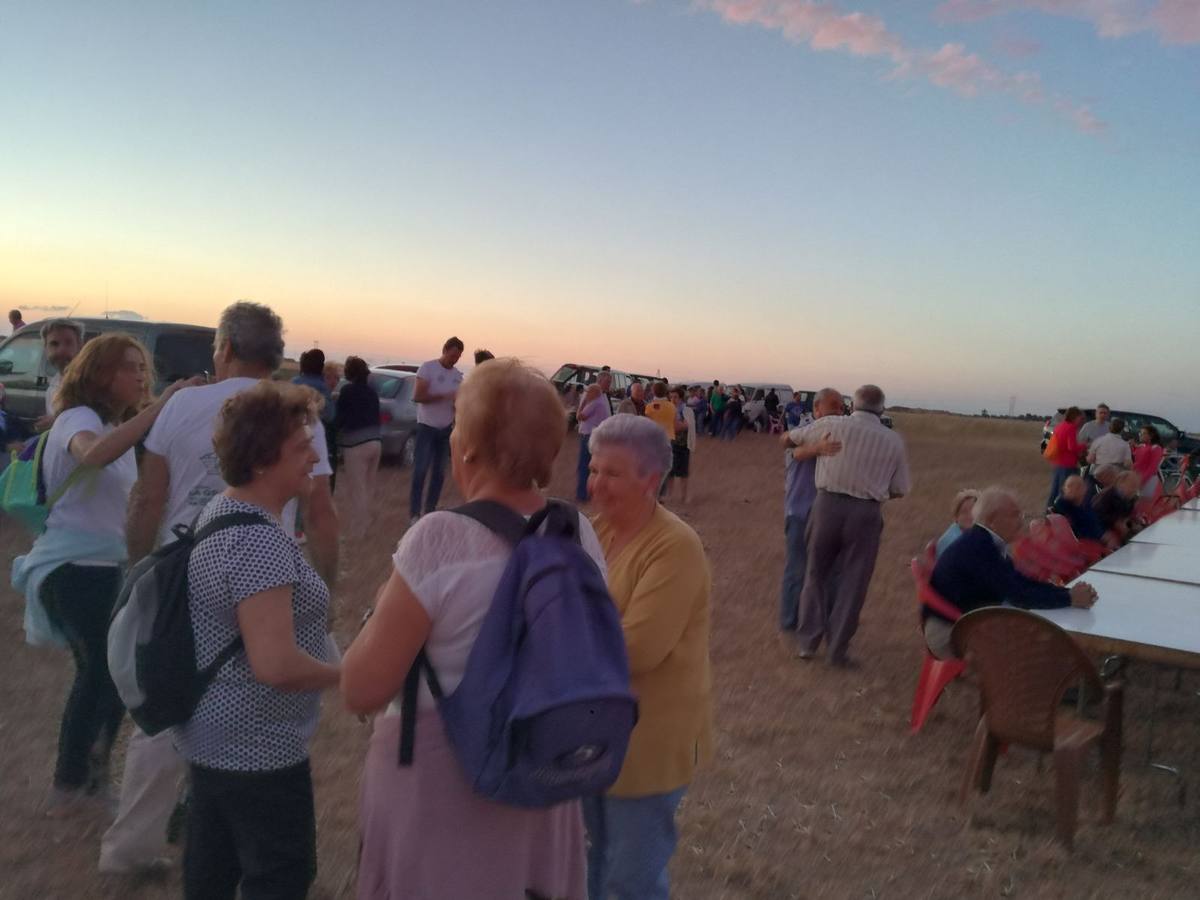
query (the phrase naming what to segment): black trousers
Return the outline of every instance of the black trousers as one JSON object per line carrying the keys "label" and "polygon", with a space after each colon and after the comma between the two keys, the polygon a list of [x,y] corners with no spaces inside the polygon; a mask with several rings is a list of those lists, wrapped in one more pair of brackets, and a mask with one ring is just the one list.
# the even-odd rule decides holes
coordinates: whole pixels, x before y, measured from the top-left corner
{"label": "black trousers", "polygon": [[74,657],[76,673],[64,710],[60,729],[54,783],[59,788],[70,790],[85,788],[94,791],[107,786],[108,760],[124,711],[110,675],[107,659],[107,631],[114,604],[120,589],[121,570],[117,567],[64,564],[47,576],[41,587],[41,599],[51,623],[66,639]]}
{"label": "black trousers", "polygon": [[233,772],[190,765],[191,790],[183,868],[184,900],[234,900],[240,884],[242,900],[303,900],[316,873],[315,815],[310,767],[307,761],[284,769],[264,772]]}

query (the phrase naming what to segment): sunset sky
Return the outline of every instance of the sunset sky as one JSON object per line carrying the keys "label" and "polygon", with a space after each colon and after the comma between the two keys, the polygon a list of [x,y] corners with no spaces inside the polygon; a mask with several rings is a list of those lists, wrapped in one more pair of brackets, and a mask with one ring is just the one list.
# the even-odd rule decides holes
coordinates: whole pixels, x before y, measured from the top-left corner
{"label": "sunset sky", "polygon": [[317,342],[331,354],[359,353],[374,361],[429,359],[448,335],[553,369],[568,359],[689,378],[787,381],[801,388],[879,382],[892,401],[951,408],[1038,411],[1073,402],[1150,409],[1200,431],[1195,372],[1200,350],[1200,0],[953,0],[823,3],[800,0],[517,0],[351,3],[59,3],[0,4],[0,306],[24,308],[28,321],[68,308],[86,316],[121,309],[155,319],[209,323],[237,297],[269,302],[286,320],[290,354]]}

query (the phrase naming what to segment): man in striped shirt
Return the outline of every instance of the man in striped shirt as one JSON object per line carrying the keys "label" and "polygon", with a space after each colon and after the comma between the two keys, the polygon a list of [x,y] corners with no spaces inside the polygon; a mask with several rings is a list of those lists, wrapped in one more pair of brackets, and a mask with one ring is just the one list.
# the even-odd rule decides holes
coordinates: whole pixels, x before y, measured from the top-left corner
{"label": "man in striped shirt", "polygon": [[[827,642],[829,662],[837,667],[851,665],[847,650],[857,627],[877,557],[883,525],[882,504],[889,499],[907,494],[911,486],[905,446],[900,436],[879,421],[886,404],[883,391],[875,385],[864,385],[855,392],[853,413],[846,417],[829,417],[789,432],[790,441],[798,447],[829,439],[842,445],[840,453],[818,457],[815,477],[817,492],[807,527],[807,568],[800,604],[800,619],[797,631],[800,658],[811,660],[823,639]],[[831,577],[837,572],[836,585]]]}

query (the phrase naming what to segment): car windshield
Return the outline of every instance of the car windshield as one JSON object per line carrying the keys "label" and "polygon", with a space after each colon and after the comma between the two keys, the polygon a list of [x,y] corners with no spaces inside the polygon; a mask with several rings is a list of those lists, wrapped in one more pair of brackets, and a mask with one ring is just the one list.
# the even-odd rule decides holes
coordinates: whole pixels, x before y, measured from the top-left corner
{"label": "car windshield", "polygon": [[551,381],[561,384],[567,383],[578,370],[578,367],[571,365],[564,365],[552,376]]}
{"label": "car windshield", "polygon": [[39,333],[35,329],[18,335],[0,350],[0,374],[35,374],[39,366],[42,356],[43,343]]}

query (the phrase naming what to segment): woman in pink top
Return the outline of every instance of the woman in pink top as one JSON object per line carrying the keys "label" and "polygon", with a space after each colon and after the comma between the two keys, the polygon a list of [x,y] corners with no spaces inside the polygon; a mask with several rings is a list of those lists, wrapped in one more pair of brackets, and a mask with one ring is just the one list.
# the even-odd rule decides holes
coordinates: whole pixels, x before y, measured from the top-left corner
{"label": "woman in pink top", "polygon": [[1141,496],[1146,497],[1154,496],[1158,486],[1158,470],[1165,452],[1161,444],[1161,437],[1157,429],[1149,425],[1144,425],[1139,432],[1139,443],[1132,449],[1133,469],[1139,476],[1141,483]]}
{"label": "woman in pink top", "polygon": [[1051,461],[1054,466],[1054,470],[1047,507],[1051,507],[1057,499],[1063,483],[1069,475],[1078,474],[1080,459],[1087,447],[1078,441],[1078,430],[1084,415],[1078,407],[1070,407],[1065,412],[1063,421],[1054,430],[1052,439],[1057,449]]}

